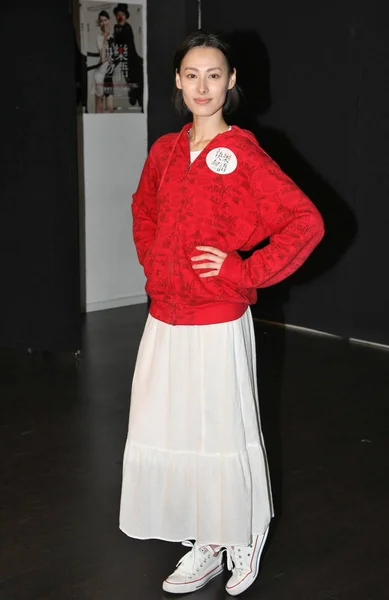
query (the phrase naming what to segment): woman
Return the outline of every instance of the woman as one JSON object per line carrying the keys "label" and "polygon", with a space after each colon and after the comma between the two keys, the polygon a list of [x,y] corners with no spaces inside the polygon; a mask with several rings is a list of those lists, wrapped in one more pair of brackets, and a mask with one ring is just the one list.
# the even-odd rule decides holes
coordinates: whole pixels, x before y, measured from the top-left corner
{"label": "woman", "polygon": [[96,113],[113,112],[113,74],[114,66],[112,60],[113,37],[110,31],[110,18],[108,13],[103,9],[98,16],[98,23],[100,30],[97,39],[97,46],[100,58],[100,63],[94,73],[94,83],[95,105]]}
{"label": "woman", "polygon": [[[227,552],[227,565],[233,572],[226,586],[228,594],[239,595],[255,581],[273,512],[266,457],[260,425],[255,368],[255,340],[249,305],[256,301],[256,288],[270,286],[286,278],[303,263],[324,235],[323,220],[313,204],[262,150],[250,132],[226,124],[223,116],[237,106],[236,72],[230,59],[228,46],[217,36],[199,31],[187,38],[175,57],[176,77],[176,105],[191,112],[194,120],[180,132],[161,137],[150,150],[133,203],[133,230],[138,256],[147,277],[146,289],[151,299],[150,312],[140,346],[133,382],[129,429],[124,459],[120,528],[134,538],[159,538],[192,546],[163,584],[163,590],[175,593],[194,592],[223,570],[223,552]],[[250,250],[269,237],[269,244],[243,261],[237,250]]]}

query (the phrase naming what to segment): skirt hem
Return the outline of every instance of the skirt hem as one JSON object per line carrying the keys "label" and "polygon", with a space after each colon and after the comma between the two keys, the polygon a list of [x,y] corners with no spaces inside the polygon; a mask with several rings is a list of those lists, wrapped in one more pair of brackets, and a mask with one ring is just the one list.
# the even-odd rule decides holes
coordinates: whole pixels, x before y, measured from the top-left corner
{"label": "skirt hem", "polygon": [[[177,539],[172,539],[167,537],[154,535],[150,536],[143,536],[132,534],[125,530],[121,524],[119,526],[120,531],[130,538],[142,541],[157,540],[172,543],[181,543],[187,540],[196,540],[202,546],[213,545],[224,547],[239,546],[248,546],[251,541],[249,543],[240,541],[229,542],[207,541],[202,540],[198,541],[195,536],[191,535]],[[270,523],[269,523],[262,532],[253,532],[252,535],[255,536],[259,536],[263,535],[269,527]]]}

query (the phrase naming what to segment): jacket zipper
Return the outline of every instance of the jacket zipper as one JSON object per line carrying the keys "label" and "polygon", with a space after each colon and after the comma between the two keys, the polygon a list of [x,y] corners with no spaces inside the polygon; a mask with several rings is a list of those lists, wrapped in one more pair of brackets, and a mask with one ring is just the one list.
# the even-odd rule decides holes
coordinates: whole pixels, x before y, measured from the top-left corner
{"label": "jacket zipper", "polygon": [[[175,244],[175,251],[172,255],[169,267],[170,281],[170,285],[172,293],[171,309],[170,318],[170,324],[174,325],[175,317],[175,301],[174,288],[173,279],[174,281],[173,264],[174,257],[178,246],[178,225],[176,231],[177,238]],[[189,136],[187,135],[189,158],[187,166],[184,171],[184,176],[182,181],[184,182],[190,169],[192,165],[191,161],[190,144]],[[169,158],[168,164],[165,171],[164,176],[170,163],[170,159],[173,153],[178,142],[178,138],[172,152]],[[182,198],[180,211],[181,213],[183,199]]]}
{"label": "jacket zipper", "polygon": [[[170,262],[170,284],[172,292],[171,315],[170,322],[174,325],[175,310],[174,293],[174,286],[173,282],[174,278],[173,267],[173,262],[178,246],[178,224],[176,227],[176,235],[177,237],[175,243],[175,250],[172,256],[172,260]],[[184,174],[183,181],[185,181],[186,176],[189,171],[191,166],[190,143],[189,136],[187,137],[189,158],[187,166],[185,169]],[[182,198],[181,203],[180,211],[181,213],[183,199]]]}

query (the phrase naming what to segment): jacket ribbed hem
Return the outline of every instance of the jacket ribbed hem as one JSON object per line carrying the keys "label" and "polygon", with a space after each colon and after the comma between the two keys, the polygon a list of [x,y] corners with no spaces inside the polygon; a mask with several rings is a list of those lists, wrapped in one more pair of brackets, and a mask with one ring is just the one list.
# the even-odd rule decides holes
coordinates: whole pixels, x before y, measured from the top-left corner
{"label": "jacket ribbed hem", "polygon": [[152,300],[149,311],[152,317],[165,323],[172,325],[185,325],[190,326],[218,324],[236,320],[242,317],[249,305],[245,303],[217,302],[202,305],[194,306],[182,304],[173,300],[166,302]]}

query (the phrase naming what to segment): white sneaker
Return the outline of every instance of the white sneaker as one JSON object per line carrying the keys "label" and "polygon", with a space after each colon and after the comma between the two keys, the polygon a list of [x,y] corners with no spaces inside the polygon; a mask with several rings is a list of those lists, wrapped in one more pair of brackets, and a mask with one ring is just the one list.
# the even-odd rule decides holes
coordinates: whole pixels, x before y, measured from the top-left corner
{"label": "white sneaker", "polygon": [[225,588],[228,593],[233,596],[239,595],[252,585],[258,575],[260,559],[266,540],[268,533],[268,528],[265,534],[253,537],[252,545],[248,546],[236,546],[226,548],[228,569],[232,571],[232,575],[228,581]]}
{"label": "white sneaker", "polygon": [[193,592],[203,587],[212,579],[224,571],[224,567],[222,563],[223,553],[220,551],[216,557],[210,546],[199,546],[196,542],[195,544],[185,541],[183,545],[193,548],[178,562],[176,570],[162,583],[163,590],[172,593],[188,593]]}

